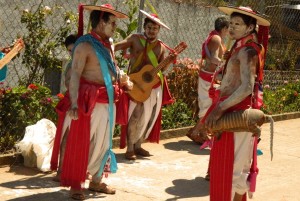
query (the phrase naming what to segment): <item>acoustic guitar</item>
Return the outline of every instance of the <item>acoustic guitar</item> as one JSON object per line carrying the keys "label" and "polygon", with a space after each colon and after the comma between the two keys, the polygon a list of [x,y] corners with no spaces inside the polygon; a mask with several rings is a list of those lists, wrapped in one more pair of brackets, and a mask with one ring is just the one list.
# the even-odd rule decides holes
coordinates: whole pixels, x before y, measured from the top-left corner
{"label": "acoustic guitar", "polygon": [[160,80],[159,76],[157,75],[160,70],[171,62],[175,59],[176,55],[180,53],[187,48],[186,42],[182,42],[174,48],[174,52],[170,54],[161,62],[159,64],[157,67],[153,67],[151,64],[143,66],[139,72],[131,74],[128,75],[130,79],[130,80],[133,84],[133,89],[127,92],[132,99],[137,102],[143,102],[149,98],[152,89]]}
{"label": "acoustic guitar", "polygon": [[4,58],[0,60],[0,70],[16,56],[25,46],[23,41],[22,39],[18,39],[15,43],[12,49],[13,50],[11,50],[3,57]]}

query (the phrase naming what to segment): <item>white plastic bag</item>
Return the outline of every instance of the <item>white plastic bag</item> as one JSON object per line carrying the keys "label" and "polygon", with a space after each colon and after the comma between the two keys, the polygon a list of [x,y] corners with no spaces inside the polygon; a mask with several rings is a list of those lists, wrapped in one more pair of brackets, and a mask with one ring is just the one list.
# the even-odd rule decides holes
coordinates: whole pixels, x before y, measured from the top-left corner
{"label": "white plastic bag", "polygon": [[36,167],[40,170],[44,172],[50,171],[50,163],[53,146],[56,131],[56,127],[54,123],[47,119],[42,119],[35,124],[26,127],[24,138],[16,145],[20,150],[24,158],[24,165],[28,167]]}

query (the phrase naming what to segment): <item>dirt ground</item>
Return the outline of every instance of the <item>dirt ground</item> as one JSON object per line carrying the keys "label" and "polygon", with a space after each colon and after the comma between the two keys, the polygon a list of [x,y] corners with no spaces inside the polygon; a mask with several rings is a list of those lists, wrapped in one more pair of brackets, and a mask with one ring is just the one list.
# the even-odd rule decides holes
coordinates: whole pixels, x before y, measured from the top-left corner
{"label": "dirt ground", "polygon": [[[209,156],[209,150],[200,150],[198,145],[196,145],[186,137],[181,137],[163,140],[158,144],[145,143],[144,147],[151,152],[152,156],[148,158],[140,158],[134,162],[130,162],[124,159],[124,150],[114,149],[117,157],[118,165],[118,172],[109,176],[104,181],[117,189],[116,195],[107,195],[85,191],[88,200],[94,201],[98,200],[113,201],[173,201],[177,200],[192,201],[209,201],[209,183],[204,178],[207,168]],[[253,201],[300,201],[300,119],[292,119],[290,120],[275,122],[274,145],[274,157],[272,162],[270,159],[269,142],[270,132],[269,124],[263,124],[262,140],[258,147],[264,154],[258,157],[258,165],[260,169],[257,182],[257,188]],[[22,164],[15,164],[11,166],[4,166],[0,167],[0,200],[11,201],[38,201],[71,200],[68,196],[69,192],[67,188],[60,187],[58,183],[51,180],[55,173],[44,174],[35,169],[22,166]],[[88,180],[85,185],[88,186]]]}

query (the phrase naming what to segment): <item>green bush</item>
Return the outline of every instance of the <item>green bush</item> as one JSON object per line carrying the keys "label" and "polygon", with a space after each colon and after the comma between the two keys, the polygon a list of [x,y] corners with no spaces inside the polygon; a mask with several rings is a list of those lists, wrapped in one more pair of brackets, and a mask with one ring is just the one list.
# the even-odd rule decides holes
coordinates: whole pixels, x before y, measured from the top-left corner
{"label": "green bush", "polygon": [[194,125],[195,121],[193,118],[192,111],[185,102],[182,101],[184,100],[177,99],[175,103],[168,106],[162,108],[162,130],[178,128]]}
{"label": "green bush", "polygon": [[[14,147],[15,142],[22,139],[24,135],[25,129],[28,125],[32,125],[43,118],[46,118],[56,123],[57,117],[55,110],[55,107],[59,99],[51,97],[51,91],[46,87],[36,84],[31,84],[27,87],[23,86],[19,86],[14,88],[0,86],[0,124],[1,128],[0,135],[0,153],[10,149]],[[59,95],[60,99],[61,97],[60,93]]]}
{"label": "green bush", "polygon": [[[52,8],[48,6],[43,5],[43,0],[40,3],[30,9],[26,9],[22,11],[21,19],[20,20],[26,30],[22,36],[25,46],[24,54],[22,56],[22,61],[29,74],[21,78],[20,84],[28,85],[31,83],[38,83],[42,84],[46,72],[50,70],[61,70],[62,63],[60,59],[64,45],[64,40],[69,34],[72,28],[76,26],[77,16],[71,12],[67,12],[60,14],[62,7],[57,5]],[[49,20],[63,20],[66,22],[59,26],[56,26]]]}
{"label": "green bush", "polygon": [[300,111],[300,99],[299,95],[300,91],[300,83],[298,79],[297,81],[292,83],[288,83],[288,81],[284,81],[285,85],[278,87],[274,90],[271,90],[269,85],[265,85],[264,88],[264,94],[263,98],[264,103],[262,109],[265,113],[270,114],[277,114],[291,112],[295,112]]}
{"label": "green bush", "polygon": [[198,80],[199,65],[199,61],[193,61],[189,58],[185,58],[183,59],[179,59],[175,65],[174,65],[173,69],[169,74],[167,78],[169,87],[172,95],[175,99],[176,100],[181,100],[185,103],[186,103],[188,107],[192,112],[192,114],[191,114],[193,118],[197,118],[198,110],[199,112],[198,103],[198,94],[197,90]]}

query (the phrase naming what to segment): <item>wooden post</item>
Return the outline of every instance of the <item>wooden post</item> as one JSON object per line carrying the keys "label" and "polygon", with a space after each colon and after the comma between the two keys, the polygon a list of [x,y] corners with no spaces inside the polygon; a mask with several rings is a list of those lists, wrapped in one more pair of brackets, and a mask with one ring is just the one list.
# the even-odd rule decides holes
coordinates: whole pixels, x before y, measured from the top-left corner
{"label": "wooden post", "polygon": [[[142,22],[143,16],[141,12],[139,12],[138,21],[138,27],[137,32],[140,33],[142,31],[143,21]],[[140,10],[144,10],[144,8],[145,0],[140,0],[140,4],[139,8]]]}

